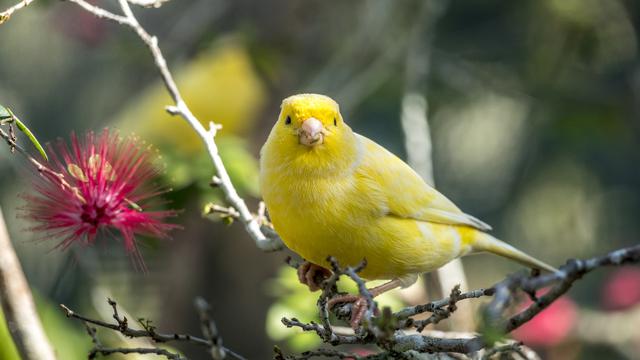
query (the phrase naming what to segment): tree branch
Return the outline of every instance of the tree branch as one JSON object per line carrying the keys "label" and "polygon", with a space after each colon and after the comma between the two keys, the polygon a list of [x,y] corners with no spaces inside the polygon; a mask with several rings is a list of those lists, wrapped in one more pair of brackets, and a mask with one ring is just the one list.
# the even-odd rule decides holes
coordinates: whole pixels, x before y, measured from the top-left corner
{"label": "tree branch", "polygon": [[[87,328],[88,333],[92,338],[94,344],[94,348],[89,355],[99,353],[106,355],[113,353],[153,353],[165,356],[170,359],[176,359],[184,360],[185,358],[160,348],[139,349],[112,348],[103,348],[96,335],[96,329],[89,326],[88,324],[92,324],[100,327],[120,332],[123,336],[134,338],[148,338],[152,340],[156,343],[177,342],[191,343],[192,344],[209,348],[213,359],[216,360],[225,358],[225,354],[230,354],[235,358],[241,360],[246,360],[245,358],[233,351],[227,348],[222,346],[222,340],[215,330],[215,326],[210,318],[203,319],[201,314],[201,323],[209,329],[204,334],[206,338],[195,336],[189,334],[167,333],[158,333],[149,320],[139,319],[139,323],[143,328],[143,330],[133,329],[129,327],[128,319],[119,315],[116,301],[108,299],[108,303],[113,309],[113,319],[117,322],[111,323],[89,318],[75,312],[65,305],[59,304],[67,317],[74,318],[83,322]],[[198,297],[197,303],[198,311],[204,311],[209,305],[202,299]]]}
{"label": "tree branch", "polygon": [[159,348],[107,348],[103,346],[97,337],[97,329],[90,326],[85,322],[84,324],[88,334],[91,338],[94,345],[93,349],[89,352],[88,359],[95,359],[99,353],[104,356],[112,355],[116,353],[127,354],[131,354],[135,353],[140,354],[154,354],[164,356],[170,360],[188,360],[178,354],[172,353],[167,350]]}
{"label": "tree branch", "polygon": [[[511,332],[523,324],[527,322],[547,307],[554,301],[569,290],[574,283],[588,273],[599,268],[609,266],[618,266],[631,263],[636,263],[640,262],[640,245],[636,245],[611,252],[606,255],[585,260],[572,259],[560,268],[558,272],[536,277],[514,276],[507,279],[494,287],[495,288],[520,289],[528,293],[534,294],[538,290],[553,284],[555,284],[551,289],[542,296],[535,299],[536,301],[526,309],[508,320],[503,329],[505,333]],[[497,307],[501,307],[504,299],[496,296],[488,308]]]}
{"label": "tree branch", "polygon": [[274,346],[275,360],[307,360],[319,357],[329,357],[339,359],[362,360],[380,360],[389,359],[388,354],[387,353],[361,356],[356,354],[329,349],[323,349],[323,348],[311,351],[307,351],[297,355],[285,355],[280,348]]}
{"label": "tree branch", "polygon": [[31,3],[36,0],[21,0],[20,2],[13,6],[2,12],[0,12],[0,25],[9,20],[12,14],[17,11],[31,4]]}
{"label": "tree branch", "polygon": [[186,360],[188,359],[176,353],[173,353],[167,350],[159,348],[107,348],[101,347],[99,348],[94,348],[90,353],[88,357],[90,359],[95,359],[99,353],[100,355],[106,356],[118,353],[123,354],[154,354],[164,356],[168,359],[173,360]]}
{"label": "tree branch", "polygon": [[[585,260],[570,260],[555,273],[543,275],[519,273],[511,275],[504,280],[489,288],[462,293],[456,286],[447,298],[421,305],[409,307],[392,314],[385,308],[379,316],[371,315],[370,319],[364,322],[365,327],[351,334],[338,334],[332,329],[324,300],[336,293],[327,290],[329,285],[333,290],[340,275],[347,275],[359,284],[364,283],[352,268],[341,269],[332,261],[334,273],[323,285],[325,290],[318,300],[321,325],[314,322],[304,323],[296,319],[282,318],[283,324],[288,327],[297,327],[305,331],[315,332],[323,341],[332,345],[351,344],[376,344],[388,354],[412,351],[434,353],[457,353],[475,357],[482,349],[491,349],[494,345],[493,340],[483,335],[491,328],[501,334],[507,334],[530,320],[571,288],[574,283],[588,273],[601,267],[621,265],[640,262],[640,244],[611,252],[605,255]],[[459,301],[478,298],[492,295],[493,299],[484,310],[484,333],[455,338],[419,334],[425,326],[443,320],[456,310],[456,305]],[[519,290],[534,297],[534,303],[520,313],[505,319],[503,314],[513,303]],[[349,318],[351,307],[344,305],[332,309],[333,314],[339,318]],[[413,321],[411,316],[430,311],[433,315],[425,320]],[[516,345],[509,347],[501,346],[492,353],[497,353],[509,350],[517,352]],[[544,295],[537,297],[536,291],[552,286]],[[419,333],[409,333],[406,328],[416,327]],[[281,359],[305,359],[305,357],[286,357]],[[390,332],[389,325],[393,326]]]}
{"label": "tree branch", "polygon": [[259,223],[256,218],[252,215],[243,199],[239,196],[232,182],[221,158],[215,140],[216,133],[222,127],[210,121],[208,130],[202,124],[193,114],[183,99],[164,58],[156,37],[149,34],[139,23],[132,11],[127,0],[119,0],[119,4],[124,16],[115,14],[93,5],[83,0],[69,0],[91,13],[100,18],[106,19],[127,27],[134,31],[150,51],[163,82],[168,92],[175,104],[165,108],[170,114],[182,117],[193,129],[203,141],[216,172],[220,187],[225,195],[227,202],[233,206],[239,214],[238,218],[244,225],[246,230],[254,241],[257,247],[264,251],[273,251],[281,249],[283,245],[279,237],[266,235],[262,231]]}
{"label": "tree branch", "polygon": [[171,0],[128,0],[128,2],[135,5],[144,7],[149,8],[158,8],[162,6],[162,5]]}
{"label": "tree branch", "polygon": [[9,331],[22,358],[26,360],[52,360],[56,358],[42,327],[38,316],[30,289],[14,250],[0,208],[0,299],[3,311]]}
{"label": "tree branch", "polygon": [[493,296],[496,290],[492,288],[488,288],[486,289],[479,289],[459,294],[453,299],[450,297],[424,304],[408,307],[396,313],[395,314],[398,319],[404,319],[426,312],[434,312],[450,304],[452,300],[459,301],[467,299],[484,297],[485,296]]}

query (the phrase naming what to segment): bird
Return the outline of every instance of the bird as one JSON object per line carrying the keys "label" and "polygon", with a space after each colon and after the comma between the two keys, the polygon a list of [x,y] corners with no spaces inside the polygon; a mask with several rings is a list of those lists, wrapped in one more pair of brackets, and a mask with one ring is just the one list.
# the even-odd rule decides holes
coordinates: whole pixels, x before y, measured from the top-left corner
{"label": "bird", "polygon": [[[283,99],[279,116],[260,152],[260,188],[272,225],[286,246],[307,261],[298,268],[298,278],[313,291],[321,289],[318,280],[330,275],[329,257],[333,257],[342,266],[356,266],[366,259],[366,265],[359,274],[365,280],[390,280],[370,290],[373,297],[397,287],[406,287],[415,282],[419,274],[436,270],[452,260],[472,253],[487,252],[511,259],[533,269],[552,272],[557,269],[488,234],[492,227],[475,217],[465,213],[446,197],[424,181],[409,165],[379,144],[355,132],[345,123],[337,102],[327,96],[319,94],[298,94]],[[355,303],[350,324],[356,328],[367,306],[362,296],[344,295],[330,301],[329,306],[348,301]]]}

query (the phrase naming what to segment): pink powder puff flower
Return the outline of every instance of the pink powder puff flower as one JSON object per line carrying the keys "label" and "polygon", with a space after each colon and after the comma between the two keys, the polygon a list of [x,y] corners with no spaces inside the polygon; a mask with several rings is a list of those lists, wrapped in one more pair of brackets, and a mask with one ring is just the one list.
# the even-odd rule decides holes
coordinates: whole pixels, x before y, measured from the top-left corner
{"label": "pink powder puff flower", "polygon": [[133,257],[136,264],[145,267],[136,243],[135,235],[146,235],[161,238],[168,238],[168,232],[179,226],[165,222],[167,218],[177,215],[175,211],[150,211],[154,201],[165,190],[151,183],[159,172],[159,168],[152,163],[149,148],[142,147],[134,137],[121,138],[118,133],[105,129],[100,135],[88,132],[82,140],[71,133],[71,148],[60,138],[54,146],[48,145],[51,161],[40,171],[40,175],[34,183],[35,193],[22,195],[26,202],[21,215],[37,224],[31,230],[42,233],[47,237],[54,237],[63,239],[57,247],[67,248],[74,243],[93,244],[98,233],[114,229],[119,231],[123,238],[125,248]]}
{"label": "pink powder puff flower", "polygon": [[[539,347],[553,347],[563,342],[570,336],[578,317],[578,307],[570,297],[566,296],[562,296],[537,315],[531,320],[512,332],[512,336],[530,346]],[[529,300],[523,305],[523,309],[531,305],[533,303]]]}
{"label": "pink powder puff flower", "polygon": [[631,308],[640,303],[640,267],[628,266],[618,269],[609,276],[604,286],[602,293],[602,301],[605,308],[609,310],[623,310]]}

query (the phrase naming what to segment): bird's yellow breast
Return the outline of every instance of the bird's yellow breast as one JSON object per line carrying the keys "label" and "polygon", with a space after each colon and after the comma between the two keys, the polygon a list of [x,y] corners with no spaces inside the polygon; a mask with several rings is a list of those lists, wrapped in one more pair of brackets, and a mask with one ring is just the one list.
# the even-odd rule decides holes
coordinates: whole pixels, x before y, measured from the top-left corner
{"label": "bird's yellow breast", "polygon": [[384,204],[386,200],[371,183],[371,176],[363,166],[356,166],[350,172],[328,177],[306,176],[283,169],[263,169],[261,180],[263,195],[275,228],[287,246],[310,262],[327,266],[327,256],[334,256],[341,265],[356,265],[365,258],[368,264],[361,275],[368,279],[391,279],[438,268],[459,255],[474,230],[459,227],[430,223],[387,215]]}

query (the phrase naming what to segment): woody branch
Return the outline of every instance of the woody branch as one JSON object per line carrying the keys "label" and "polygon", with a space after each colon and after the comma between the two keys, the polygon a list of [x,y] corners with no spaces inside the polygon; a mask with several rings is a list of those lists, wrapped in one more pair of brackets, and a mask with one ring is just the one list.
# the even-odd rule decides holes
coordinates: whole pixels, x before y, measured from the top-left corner
{"label": "woody branch", "polygon": [[9,331],[22,358],[26,360],[55,360],[56,358],[45,334],[37,314],[30,289],[13,247],[0,208],[0,301]]}
{"label": "woody branch", "polygon": [[[484,297],[493,297],[492,301],[482,310],[485,316],[484,329],[492,329],[502,334],[506,334],[526,323],[568,291],[574,283],[590,272],[602,267],[615,266],[640,262],[640,244],[611,252],[605,255],[584,260],[571,259],[556,272],[544,275],[517,273],[509,276],[504,280],[489,288],[463,292],[456,286],[449,297],[425,304],[405,308],[395,313],[383,309],[378,316],[370,315],[363,323],[363,327],[351,333],[337,331],[329,322],[323,299],[336,295],[336,283],[343,274],[348,276],[359,284],[361,295],[367,295],[363,280],[355,273],[363,267],[353,268],[334,268],[334,275],[324,281],[322,295],[318,302],[321,324],[313,322],[305,323],[294,318],[281,320],[288,327],[296,327],[306,331],[316,332],[325,342],[332,345],[353,344],[376,344],[383,350],[382,354],[386,356],[397,356],[408,351],[435,353],[451,353],[466,354],[472,358],[482,351],[495,352],[493,344],[481,334],[475,334],[462,338],[451,338],[424,335],[420,333],[427,324],[435,324],[449,317],[456,309],[456,304],[460,301]],[[515,302],[519,292],[523,292],[533,298],[533,303],[522,311],[512,316],[504,315],[510,307]],[[316,356],[343,356],[331,351],[308,352],[298,356],[287,356],[277,349],[277,356],[282,359],[306,359],[312,354]],[[349,318],[350,304],[334,309],[334,314],[339,318]],[[425,320],[413,320],[412,316],[427,312],[433,314]],[[543,288],[550,288],[543,296],[536,296],[537,291]],[[370,357],[355,357],[359,359],[377,359],[380,354]],[[502,350],[509,350],[509,345]],[[517,348],[511,343],[511,348]],[[418,330],[414,332],[410,328]]]}
{"label": "woody branch", "polygon": [[129,319],[119,314],[117,303],[111,299],[106,300],[112,309],[112,317],[116,323],[105,322],[101,320],[93,319],[75,312],[65,305],[60,303],[61,308],[67,317],[76,319],[84,323],[88,333],[92,340],[94,346],[89,353],[89,358],[94,358],[97,354],[108,355],[116,353],[127,354],[137,353],[142,354],[152,354],[161,355],[173,360],[187,360],[183,356],[158,347],[146,348],[114,348],[104,347],[97,337],[97,328],[116,331],[129,338],[147,338],[158,344],[172,342],[187,343],[208,348],[210,356],[213,360],[221,360],[227,358],[234,358],[240,360],[244,360],[244,357],[222,345],[222,339],[217,332],[215,324],[209,314],[209,305],[203,298],[197,298],[194,303],[199,316],[204,337],[195,336],[190,334],[164,333],[157,331],[156,327],[152,325],[151,321],[143,319],[137,319],[142,329],[135,329],[130,326]]}

